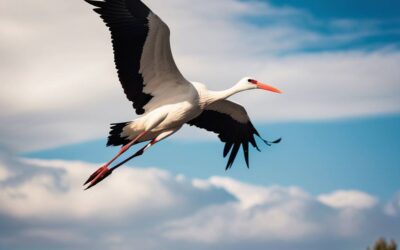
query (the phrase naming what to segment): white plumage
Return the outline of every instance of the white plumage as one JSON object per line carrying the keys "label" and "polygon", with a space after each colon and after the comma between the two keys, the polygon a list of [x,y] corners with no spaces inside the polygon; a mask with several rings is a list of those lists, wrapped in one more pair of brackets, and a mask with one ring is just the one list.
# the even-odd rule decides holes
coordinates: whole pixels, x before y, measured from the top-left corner
{"label": "white plumage", "polygon": [[[141,155],[148,148],[176,132],[185,124],[199,127],[218,134],[221,141],[225,143],[224,157],[230,154],[226,169],[231,167],[239,150],[242,146],[247,166],[249,166],[249,144],[258,149],[254,136],[260,136],[250,121],[246,111],[243,107],[226,99],[239,92],[252,89],[261,89],[281,93],[278,89],[261,83],[249,77],[244,78],[231,88],[224,91],[209,91],[204,84],[187,81],[180,72],[174,62],[170,46],[170,32],[168,26],[144,4],[139,0],[108,0],[100,1],[84,0],[97,7],[94,12],[98,12],[110,30],[113,44],[115,62],[121,84],[128,99],[132,102],[137,114],[142,116],[130,122],[112,124],[108,146],[122,146],[120,152],[112,159],[93,174],[89,178],[85,184],[90,183],[89,188],[95,185],[108,176],[117,168],[134,157]],[[112,168],[108,167],[111,163],[133,145],[147,141],[151,141],[135,154]]]}

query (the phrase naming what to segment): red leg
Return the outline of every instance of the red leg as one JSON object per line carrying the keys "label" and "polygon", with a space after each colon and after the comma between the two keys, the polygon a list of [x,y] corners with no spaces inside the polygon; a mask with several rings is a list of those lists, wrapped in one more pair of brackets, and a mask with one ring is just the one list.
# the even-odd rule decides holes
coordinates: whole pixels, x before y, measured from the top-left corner
{"label": "red leg", "polygon": [[144,147],[138,151],[133,155],[127,159],[110,169],[106,168],[101,168],[96,171],[89,179],[85,185],[90,182],[90,185],[84,190],[87,190],[96,185],[110,175],[113,171],[127,162],[132,159],[143,154],[146,149],[153,145],[157,142],[156,139],[154,139]]}
{"label": "red leg", "polygon": [[111,172],[109,168],[108,170],[108,166],[113,162],[120,156],[125,152],[136,142],[148,132],[145,131],[141,133],[137,136],[137,137],[127,144],[121,148],[121,150],[108,162],[101,167],[88,178],[84,185],[88,184],[90,182],[94,183],[96,182],[97,183],[111,174]]}
{"label": "red leg", "polygon": [[[93,174],[91,176],[88,180],[84,185],[88,184],[90,181],[90,185],[84,190],[86,190],[96,185],[110,175],[113,171],[132,159],[143,154],[145,150],[146,150],[155,144],[163,139],[164,139],[172,134],[178,130],[176,129],[177,130],[168,131],[163,133],[158,136],[145,146],[138,151],[133,155],[115,166],[109,169],[108,167],[103,167],[99,169]],[[129,144],[133,145],[134,141]],[[115,160],[114,158],[112,161]],[[125,151],[127,150],[126,148]]]}
{"label": "red leg", "polygon": [[113,158],[102,167],[107,167],[113,162],[121,155],[125,152],[136,142],[148,132],[145,131],[141,133],[137,136],[137,137],[127,144],[121,148],[119,152],[118,152],[114,158]]}
{"label": "red leg", "polygon": [[139,156],[143,154],[145,150],[146,150],[150,147],[154,145],[154,144],[158,142],[156,139],[153,139],[153,140],[141,149],[135,153],[135,154],[118,164],[110,169],[112,171],[118,168],[132,159]]}

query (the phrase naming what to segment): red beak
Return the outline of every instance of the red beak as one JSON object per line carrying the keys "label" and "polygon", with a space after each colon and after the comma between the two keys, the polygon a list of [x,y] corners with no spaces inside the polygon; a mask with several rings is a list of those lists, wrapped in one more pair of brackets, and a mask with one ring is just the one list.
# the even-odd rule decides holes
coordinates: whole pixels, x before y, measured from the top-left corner
{"label": "red beak", "polygon": [[274,87],[268,85],[257,81],[256,84],[259,89],[261,89],[273,92],[280,94],[284,93],[280,90]]}

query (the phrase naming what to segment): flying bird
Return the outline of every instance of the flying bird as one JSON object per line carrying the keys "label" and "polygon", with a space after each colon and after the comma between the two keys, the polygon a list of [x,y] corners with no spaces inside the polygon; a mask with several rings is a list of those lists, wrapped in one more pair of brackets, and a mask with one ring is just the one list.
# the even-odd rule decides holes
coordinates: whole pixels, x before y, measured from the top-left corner
{"label": "flying bird", "polygon": [[[87,189],[91,188],[110,175],[113,171],[133,158],[143,154],[145,150],[176,132],[185,124],[216,133],[225,145],[223,152],[224,157],[229,155],[226,170],[231,168],[238,152],[242,147],[247,167],[249,167],[249,144],[259,150],[254,136],[262,138],[251,122],[246,111],[242,106],[226,99],[239,92],[255,89],[267,90],[277,93],[282,93],[279,89],[262,83],[251,77],[245,77],[232,87],[223,91],[211,91],[203,84],[186,80],[177,67],[173,58],[170,43],[170,31],[167,25],[140,0],[106,0],[100,1],[84,0],[95,7],[94,11],[99,14],[111,32],[115,63],[119,79],[127,98],[131,101],[136,112],[140,116],[132,121],[112,124],[107,146],[122,146],[117,155],[91,175],[84,185],[88,185]],[[148,142],[145,146],[130,157],[113,167],[108,166],[132,146],[142,142]],[[273,142],[263,141],[269,145],[280,142],[280,139]]]}

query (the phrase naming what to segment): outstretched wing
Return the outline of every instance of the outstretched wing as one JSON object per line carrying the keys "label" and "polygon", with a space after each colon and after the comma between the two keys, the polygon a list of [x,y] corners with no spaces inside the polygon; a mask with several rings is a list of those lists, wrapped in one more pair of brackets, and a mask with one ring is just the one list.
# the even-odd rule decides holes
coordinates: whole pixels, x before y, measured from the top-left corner
{"label": "outstretched wing", "polygon": [[[255,139],[255,136],[261,137],[251,122],[246,110],[242,106],[230,101],[222,100],[212,104],[197,117],[187,123],[190,125],[199,127],[218,134],[221,141],[225,143],[223,154],[225,158],[230,152],[230,154],[226,168],[227,170],[231,168],[238,152],[241,146],[242,146],[247,167],[249,167],[249,143],[260,152]],[[267,145],[271,145],[271,143],[278,143],[282,140],[278,140],[273,142],[270,142],[263,140]]]}
{"label": "outstretched wing", "polygon": [[115,62],[121,84],[128,99],[132,102],[137,114],[142,114],[167,103],[170,96],[174,95],[178,97],[180,93],[185,93],[191,86],[184,78],[178,69],[173,58],[170,45],[170,32],[168,26],[144,4],[139,0],[106,0],[102,1],[84,0],[97,7],[93,10],[98,13],[109,28],[111,33]]}

